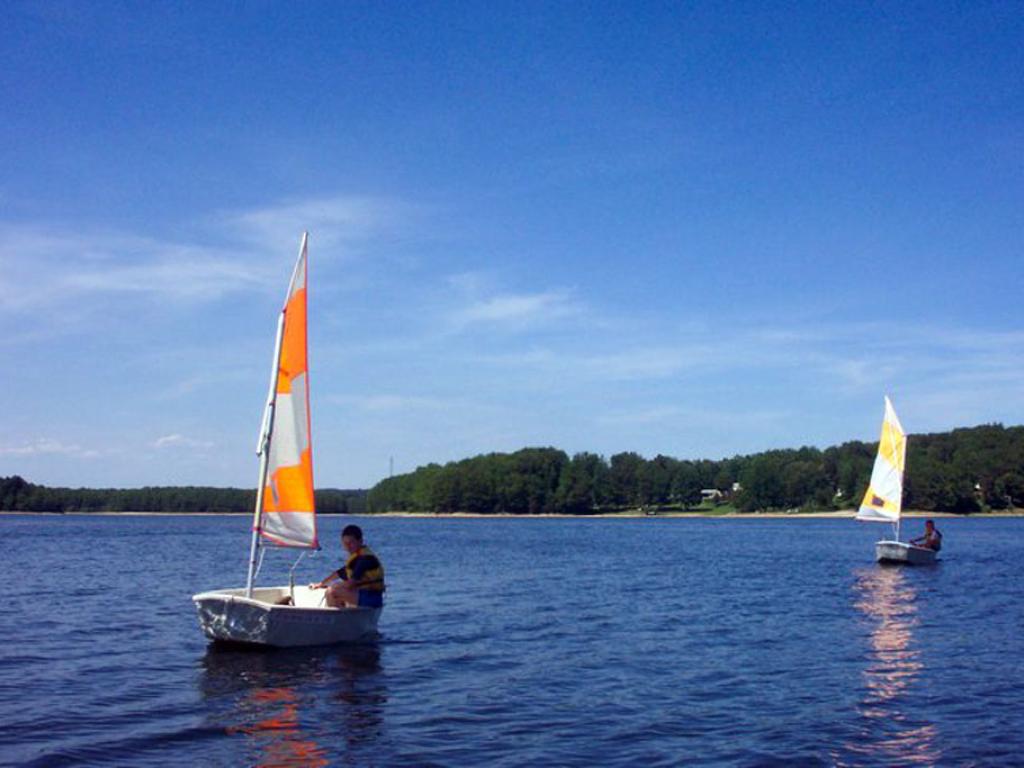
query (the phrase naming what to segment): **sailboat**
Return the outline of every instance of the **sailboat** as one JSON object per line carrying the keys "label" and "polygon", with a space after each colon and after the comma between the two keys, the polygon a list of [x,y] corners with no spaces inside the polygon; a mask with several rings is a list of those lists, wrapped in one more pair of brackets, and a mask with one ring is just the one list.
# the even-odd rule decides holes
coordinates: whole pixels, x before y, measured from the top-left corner
{"label": "sailboat", "polygon": [[359,641],[374,637],[382,608],[362,607],[333,608],[325,604],[326,591],[294,585],[295,561],[287,586],[255,588],[255,580],[267,548],[319,549],[314,496],[310,418],[307,343],[307,269],[308,233],[304,233],[283,309],[279,315],[269,391],[261,425],[257,453],[260,459],[259,480],[253,520],[246,586],[202,592],[193,596],[202,630],[209,639],[281,647],[307,646]]}
{"label": "sailboat", "polygon": [[890,400],[885,396],[885,411],[878,451],[867,491],[856,516],[856,520],[889,523],[893,526],[894,536],[892,540],[881,540],[876,543],[876,560],[880,563],[917,565],[935,563],[936,553],[933,549],[916,546],[899,540],[907,440],[906,435]]}

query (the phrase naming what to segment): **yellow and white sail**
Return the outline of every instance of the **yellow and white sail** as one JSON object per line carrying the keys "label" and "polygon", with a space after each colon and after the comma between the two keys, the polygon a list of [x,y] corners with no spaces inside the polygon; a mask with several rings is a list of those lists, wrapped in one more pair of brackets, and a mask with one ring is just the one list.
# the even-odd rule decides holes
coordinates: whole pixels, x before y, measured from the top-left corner
{"label": "yellow and white sail", "polygon": [[266,471],[262,473],[262,508],[259,512],[255,528],[264,539],[276,546],[318,548],[315,515],[309,398],[307,329],[307,245],[308,235],[304,234],[279,325],[279,346],[275,356],[277,363],[261,447],[265,453]]}
{"label": "yellow and white sail", "polygon": [[857,514],[857,520],[898,523],[901,514],[906,451],[906,436],[890,400],[885,396],[885,412],[878,451],[868,488]]}

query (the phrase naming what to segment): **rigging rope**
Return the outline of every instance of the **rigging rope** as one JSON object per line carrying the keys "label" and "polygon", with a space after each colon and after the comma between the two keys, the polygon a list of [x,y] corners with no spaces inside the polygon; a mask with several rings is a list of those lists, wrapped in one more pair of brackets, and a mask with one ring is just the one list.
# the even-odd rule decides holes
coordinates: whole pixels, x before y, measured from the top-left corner
{"label": "rigging rope", "polygon": [[266,553],[267,549],[266,547],[260,547],[260,553],[259,558],[255,572],[253,578],[253,584],[258,577],[263,564],[263,560]]}

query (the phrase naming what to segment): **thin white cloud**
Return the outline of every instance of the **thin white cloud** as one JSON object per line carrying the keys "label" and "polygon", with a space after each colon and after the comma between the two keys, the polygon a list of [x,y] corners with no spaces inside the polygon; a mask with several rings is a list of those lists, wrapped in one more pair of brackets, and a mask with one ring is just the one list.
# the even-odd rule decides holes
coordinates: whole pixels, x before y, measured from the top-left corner
{"label": "thin white cloud", "polygon": [[413,214],[414,207],[398,201],[360,197],[332,197],[216,214],[206,224],[191,227],[192,237],[187,241],[153,238],[129,232],[107,231],[76,231],[67,226],[0,224],[0,312],[19,312],[74,303],[100,302],[115,294],[131,294],[156,298],[170,303],[215,301],[233,293],[272,290],[281,283],[281,255],[297,251],[302,231],[309,231],[313,242],[321,249],[340,248],[399,230]]}
{"label": "thin white cloud", "polygon": [[349,395],[336,395],[325,398],[329,402],[355,408],[365,411],[378,413],[414,410],[440,410],[453,407],[454,403],[436,398],[390,394],[376,394],[367,396]]}
{"label": "thin white cloud", "polygon": [[81,270],[65,277],[61,284],[71,293],[137,293],[158,295],[181,299],[202,301],[217,299],[229,293],[253,289],[266,285],[266,278],[251,266],[222,259],[204,257],[197,255],[176,254],[169,256],[161,255],[149,263],[123,266],[100,270]]}
{"label": "thin white cloud", "polygon": [[490,271],[468,271],[449,275],[444,278],[447,290],[446,302],[453,303],[455,307],[445,310],[443,325],[449,333],[471,332],[477,330],[494,330],[518,332],[545,329],[569,317],[583,317],[587,314],[585,306],[569,289],[553,289],[515,292],[501,289],[498,277]]}
{"label": "thin white cloud", "polygon": [[739,407],[733,410],[728,410],[685,407],[674,405],[657,405],[652,407],[632,409],[618,409],[596,415],[596,423],[614,426],[647,426],[656,425],[665,426],[675,429],[739,429],[780,424],[792,418],[792,413],[779,410],[748,409]]}
{"label": "thin white cloud", "polygon": [[444,281],[452,288],[466,296],[473,298],[491,290],[494,283],[494,276],[481,271],[469,271],[461,273],[450,275]]}
{"label": "thin white cloud", "polygon": [[700,367],[700,359],[684,348],[647,348],[627,351],[613,354],[592,356],[579,361],[580,366],[584,371],[592,376],[618,380],[659,379],[673,376],[688,368],[695,369]]}
{"label": "thin white cloud", "polygon": [[213,447],[214,443],[207,441],[188,437],[180,434],[174,433],[157,438],[151,446],[157,449],[207,449]]}
{"label": "thin white cloud", "polygon": [[83,447],[77,444],[70,444],[49,438],[38,438],[16,446],[0,446],[0,454],[15,456],[42,456],[51,455],[72,456],[84,458],[93,458],[99,456],[101,452],[95,449]]}
{"label": "thin white cloud", "polygon": [[594,420],[600,423],[617,426],[640,426],[664,423],[675,420],[684,414],[685,410],[677,406],[657,406],[633,410],[617,410],[598,414]]}
{"label": "thin white cloud", "polygon": [[360,196],[337,196],[325,198],[314,198],[267,206],[249,211],[225,213],[222,221],[247,243],[278,253],[297,248],[302,231],[310,232],[311,242],[321,249],[331,249],[348,246],[401,229],[405,222],[416,214],[417,208],[398,200]]}
{"label": "thin white cloud", "polygon": [[569,293],[562,291],[550,291],[530,294],[502,294],[475,301],[451,313],[449,317],[449,325],[453,330],[462,331],[483,327],[490,328],[526,329],[548,324],[581,313],[582,309]]}
{"label": "thin white cloud", "polygon": [[566,386],[574,386],[582,380],[599,380],[631,381],[668,378],[687,370],[702,370],[707,363],[706,350],[701,347],[666,347],[632,348],[623,352],[586,354],[560,352],[555,349],[535,348],[524,352],[483,356],[480,361],[519,371],[525,376],[537,374],[553,378]]}
{"label": "thin white cloud", "polygon": [[[244,359],[234,350],[227,352],[215,348],[215,354],[212,355],[204,351],[192,351],[186,356],[172,351],[160,350],[168,365],[180,356],[184,358],[186,365],[203,365],[208,372],[192,374],[177,380],[171,380],[167,386],[154,392],[154,398],[166,400],[189,397],[202,390],[215,389],[222,391],[231,391],[240,384],[247,385],[252,381],[253,370],[264,370],[258,366],[264,362],[263,348],[259,350],[260,356],[250,359]],[[171,376],[178,372],[173,370]]]}
{"label": "thin white cloud", "polygon": [[826,367],[850,390],[859,390],[871,387],[877,387],[880,381],[890,381],[894,379],[898,370],[896,366],[880,363],[875,360],[857,359],[840,360],[835,361]]}
{"label": "thin white cloud", "polygon": [[1003,382],[1019,381],[1024,374],[1024,332],[976,332],[966,329],[935,327],[903,327],[898,334],[882,334],[879,326],[852,326],[833,330],[832,335],[818,344],[797,346],[796,350],[832,374],[848,391],[863,391],[894,383],[911,384],[922,391],[955,390],[962,389],[966,395],[975,397],[985,386]]}
{"label": "thin white cloud", "polygon": [[[1014,420],[1024,405],[1024,392],[1018,384],[1024,377],[1024,334],[1017,331],[977,333],[970,330],[935,327],[907,327],[897,335],[882,333],[879,325],[852,324],[848,326],[823,326],[807,331],[783,328],[738,328],[709,331],[714,343],[637,344],[655,336],[649,327],[586,338],[577,335],[565,341],[476,357],[476,363],[509,372],[502,377],[506,385],[559,397],[569,390],[585,398],[592,390],[603,391],[611,381],[627,385],[637,398],[663,397],[663,387],[678,382],[713,379],[733,387],[754,375],[765,384],[761,401],[774,403],[765,412],[771,419],[786,392],[792,392],[795,405],[812,391],[816,398],[838,403],[885,392],[899,397],[905,411],[913,416],[915,409],[936,429],[988,419]],[[675,408],[670,402],[608,417],[639,425],[684,414],[662,408]],[[935,412],[927,415],[913,403],[933,403]]]}
{"label": "thin white cloud", "polygon": [[219,298],[229,293],[268,287],[270,276],[263,266],[226,249],[166,242],[125,234],[57,233],[36,228],[0,227],[0,310],[18,312],[93,298],[100,300],[119,293],[146,295],[178,301],[204,301]]}

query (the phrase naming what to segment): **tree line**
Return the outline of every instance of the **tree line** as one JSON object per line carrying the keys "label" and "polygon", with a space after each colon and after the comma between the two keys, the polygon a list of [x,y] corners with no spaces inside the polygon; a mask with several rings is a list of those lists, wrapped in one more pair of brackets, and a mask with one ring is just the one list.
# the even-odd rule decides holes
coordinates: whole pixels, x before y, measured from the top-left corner
{"label": "tree line", "polygon": [[[635,452],[618,453],[609,458],[586,452],[570,456],[557,448],[528,448],[509,454],[493,453],[446,464],[431,464],[382,481],[369,491],[326,489],[315,491],[318,511],[328,514],[356,514],[391,511],[533,514],[584,514],[642,507],[689,509],[708,503],[725,504],[742,511],[793,510],[830,510],[857,506],[866,490],[878,444],[852,441],[822,450],[811,447],[771,451],[719,460],[681,460],[662,455],[647,460]],[[997,424],[909,437],[904,496],[904,508],[961,513],[1024,507],[1024,427],[1005,428]],[[45,487],[16,476],[0,478],[0,511],[51,512],[251,512],[255,503],[255,489],[203,487],[148,487],[133,489],[101,489]]]}
{"label": "tree line", "polygon": [[[253,512],[257,495],[255,489],[224,488],[195,486],[173,487],[146,487],[134,489],[99,489],[48,487],[31,483],[16,475],[0,478],[0,510],[31,512],[163,512],[184,513],[207,512]],[[366,490],[321,489],[314,492],[318,512],[326,514],[360,514],[366,512]]]}
{"label": "tree line", "polygon": [[[557,448],[527,448],[510,454],[492,453],[442,465],[432,463],[409,473],[385,479],[368,491],[367,512],[397,511],[532,514],[548,513],[583,514],[639,507],[689,509],[713,499],[742,511],[794,510],[809,511],[842,509],[858,505],[867,487],[879,444],[852,441],[822,450],[811,447],[771,451],[719,460],[681,460],[659,454],[650,460],[632,452],[617,453],[608,459],[593,453],[579,453],[571,457]],[[1024,507],[1024,428],[995,424],[909,437],[903,506],[909,509],[963,513]]]}

